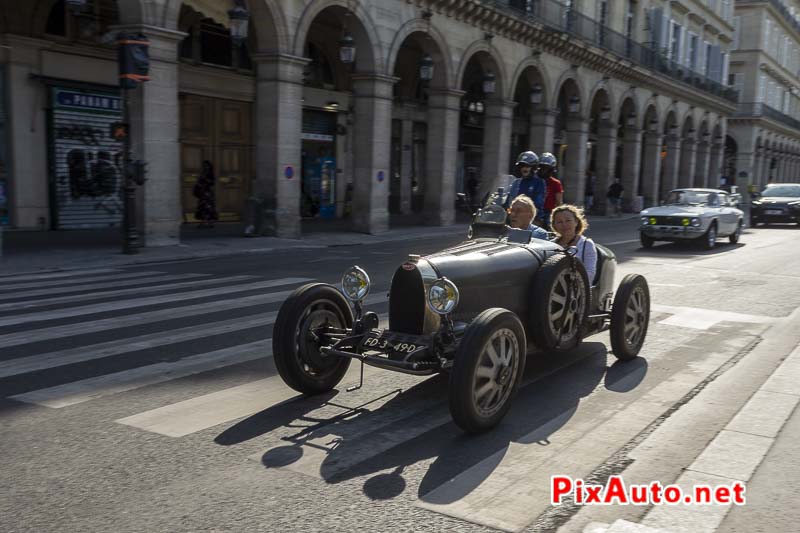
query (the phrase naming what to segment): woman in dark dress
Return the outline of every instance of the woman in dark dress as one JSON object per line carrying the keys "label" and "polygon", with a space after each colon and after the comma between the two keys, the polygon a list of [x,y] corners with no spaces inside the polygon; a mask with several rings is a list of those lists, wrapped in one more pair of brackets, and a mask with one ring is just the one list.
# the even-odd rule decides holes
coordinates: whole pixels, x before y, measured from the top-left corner
{"label": "woman in dark dress", "polygon": [[202,172],[197,181],[193,189],[193,193],[198,201],[195,218],[201,221],[200,227],[205,227],[212,228],[214,224],[218,219],[215,202],[215,178],[213,166],[209,160],[202,163]]}

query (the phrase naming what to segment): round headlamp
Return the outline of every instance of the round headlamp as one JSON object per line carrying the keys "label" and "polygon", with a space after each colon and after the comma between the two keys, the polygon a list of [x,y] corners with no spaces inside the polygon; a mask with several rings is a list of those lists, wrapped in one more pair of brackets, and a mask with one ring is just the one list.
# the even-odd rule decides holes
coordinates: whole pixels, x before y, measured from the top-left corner
{"label": "round headlamp", "polygon": [[438,314],[443,315],[449,314],[458,304],[460,296],[459,292],[455,284],[451,281],[444,277],[437,280],[430,288],[428,294],[428,304],[431,309]]}
{"label": "round headlamp", "polygon": [[682,221],[682,225],[685,226],[689,226],[690,224],[690,219],[686,218],[683,218]]}
{"label": "round headlamp", "polygon": [[648,217],[641,217],[641,221],[642,225],[647,225],[649,224],[649,220]]}
{"label": "round headlamp", "polygon": [[343,293],[350,301],[355,302],[363,300],[369,292],[370,286],[370,279],[366,272],[358,266],[353,266],[344,273],[341,283]]}
{"label": "round headlamp", "polygon": [[701,222],[699,218],[692,218],[691,221],[691,225],[694,227],[699,227],[701,224]]}

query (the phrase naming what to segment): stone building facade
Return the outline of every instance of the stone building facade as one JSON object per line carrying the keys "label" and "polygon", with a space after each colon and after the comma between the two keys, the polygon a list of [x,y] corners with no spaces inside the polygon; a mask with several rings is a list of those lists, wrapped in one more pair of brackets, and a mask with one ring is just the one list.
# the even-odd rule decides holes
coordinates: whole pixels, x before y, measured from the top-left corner
{"label": "stone building facade", "polygon": [[[148,161],[148,181],[139,193],[147,246],[177,243],[181,224],[193,222],[191,187],[205,159],[217,167],[217,203],[223,220],[244,220],[254,197],[268,217],[260,230],[284,237],[298,237],[303,217],[348,217],[353,231],[377,233],[387,230],[393,214],[416,214],[428,224],[452,224],[457,191],[479,195],[505,182],[517,153],[526,149],[557,154],[568,202],[583,203],[587,172],[596,176],[597,207],[602,213],[605,188],[616,178],[622,179],[629,210],[656,203],[671,187],[715,184],[725,164],[728,117],[737,111],[735,94],[726,83],[734,34],[732,0],[575,0],[558,3],[552,0],[247,0],[251,32],[243,47],[233,46],[227,33],[229,0],[87,0],[87,10],[75,16],[62,0],[40,0],[11,8],[2,4],[0,62],[5,97],[3,166],[10,225],[19,228],[93,227],[118,223],[112,188],[119,148],[103,136],[103,129],[119,116],[115,52],[108,36],[122,30],[141,32],[150,40],[151,80],[131,93],[130,106],[134,156]],[[340,48],[344,38],[353,38],[355,62],[343,62]],[[431,80],[423,79],[423,66],[432,66]]]}
{"label": "stone building facade", "polygon": [[727,170],[740,183],[762,187],[771,180],[775,182],[800,181],[800,2],[786,0],[744,1],[736,0],[735,23],[740,30],[732,57],[730,81],[739,93],[739,106],[729,121],[729,151],[737,157]]}

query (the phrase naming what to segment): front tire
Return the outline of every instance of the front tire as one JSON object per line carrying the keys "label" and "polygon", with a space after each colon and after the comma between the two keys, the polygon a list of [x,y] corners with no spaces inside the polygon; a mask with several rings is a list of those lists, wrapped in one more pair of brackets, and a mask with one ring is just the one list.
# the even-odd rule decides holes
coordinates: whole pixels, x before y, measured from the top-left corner
{"label": "front tire", "polygon": [[449,404],[452,418],[461,429],[469,433],[479,433],[491,429],[504,417],[510,407],[510,401],[521,381],[526,361],[526,340],[523,325],[513,312],[500,308],[490,308],[479,314],[468,326],[457,350],[450,377]]}
{"label": "front tire", "polygon": [[737,227],[733,234],[732,233],[729,237],[729,242],[732,244],[736,244],[739,242],[742,230],[742,222],[740,221],[737,225]]}
{"label": "front tire", "polygon": [[652,247],[655,241],[653,238],[646,235],[642,232],[640,232],[640,241],[641,245],[643,248],[648,249]]}
{"label": "front tire", "polygon": [[650,312],[650,299],[649,288],[646,280],[643,276],[636,274],[629,274],[622,280],[614,299],[611,316],[610,331],[610,338],[613,352],[617,359],[624,361],[634,359],[638,354],[644,342],[648,328]]}
{"label": "front tire", "polygon": [[[575,347],[581,340],[582,327],[588,315],[589,307],[589,283],[584,265],[577,258],[571,259],[563,254],[557,254],[548,258],[535,274],[530,302],[529,331],[536,346],[545,351],[567,351]],[[575,264],[575,271],[570,267],[573,260]],[[569,292],[569,301],[566,300]]]}
{"label": "front tire", "polygon": [[709,228],[705,234],[702,238],[702,245],[705,250],[710,250],[714,248],[716,244],[717,232],[717,227],[716,222],[712,222]]}
{"label": "front tire", "polygon": [[312,334],[313,330],[327,325],[339,329],[351,329],[353,324],[352,310],[343,295],[333,286],[321,283],[311,283],[298,288],[289,296],[280,308],[273,331],[273,356],[278,373],[287,385],[298,392],[311,395],[327,392],[334,388],[344,376],[350,364],[350,359],[336,356],[325,356],[319,352],[319,343]]}

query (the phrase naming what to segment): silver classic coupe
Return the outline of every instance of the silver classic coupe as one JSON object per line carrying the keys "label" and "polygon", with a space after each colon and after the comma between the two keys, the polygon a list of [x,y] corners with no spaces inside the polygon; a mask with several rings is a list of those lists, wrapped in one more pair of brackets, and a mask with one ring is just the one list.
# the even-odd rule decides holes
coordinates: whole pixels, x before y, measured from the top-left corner
{"label": "silver classic coupe", "polygon": [[737,243],[742,232],[744,212],[736,207],[739,201],[739,195],[732,195],[723,190],[699,188],[673,189],[661,206],[649,208],[641,212],[640,241],[643,248],[649,248],[657,241],[682,241],[689,240],[700,243],[705,249],[712,249],[715,245],[718,237],[728,237],[731,243]]}

